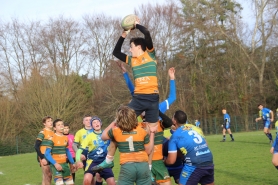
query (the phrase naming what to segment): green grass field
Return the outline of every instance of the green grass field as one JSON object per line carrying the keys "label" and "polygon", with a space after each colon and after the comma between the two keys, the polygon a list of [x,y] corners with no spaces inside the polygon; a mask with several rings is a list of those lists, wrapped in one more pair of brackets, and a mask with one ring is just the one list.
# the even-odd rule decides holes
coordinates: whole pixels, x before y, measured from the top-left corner
{"label": "green grass field", "polygon": [[[227,141],[223,143],[218,141],[222,140],[222,135],[215,135],[207,136],[208,143],[214,155],[215,171],[215,185],[278,185],[278,172],[272,164],[271,162],[272,156],[269,151],[271,147],[267,138],[263,133],[263,131],[258,131],[256,132],[234,133],[235,142],[230,142],[230,138],[227,134]],[[0,158],[0,184],[7,185],[39,185],[41,181],[41,170],[36,161],[36,153],[29,153],[31,154],[26,154],[10,156],[4,156]],[[82,183],[83,170],[79,170],[76,175],[76,184],[81,185]],[[117,179],[120,167],[118,163],[118,155],[115,158],[115,166],[113,170]],[[273,136],[276,136],[273,130]]]}

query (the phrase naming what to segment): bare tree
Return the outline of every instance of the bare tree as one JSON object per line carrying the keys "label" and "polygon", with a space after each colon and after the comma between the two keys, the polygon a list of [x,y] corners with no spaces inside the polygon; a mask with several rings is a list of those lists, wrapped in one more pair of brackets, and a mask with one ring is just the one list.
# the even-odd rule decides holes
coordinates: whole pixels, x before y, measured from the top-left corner
{"label": "bare tree", "polygon": [[106,16],[102,14],[96,15],[91,15],[84,16],[86,36],[87,51],[90,56],[89,61],[90,59],[90,65],[93,66],[89,69],[91,74],[94,78],[97,77],[103,77],[111,59],[113,58],[112,53],[115,44],[119,36],[120,36],[121,30],[119,22],[120,22],[119,18],[113,18]]}

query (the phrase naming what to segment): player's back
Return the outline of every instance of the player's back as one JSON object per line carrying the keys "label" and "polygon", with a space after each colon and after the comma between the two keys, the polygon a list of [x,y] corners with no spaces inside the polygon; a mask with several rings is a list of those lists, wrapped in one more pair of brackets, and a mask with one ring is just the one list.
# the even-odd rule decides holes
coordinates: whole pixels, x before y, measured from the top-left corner
{"label": "player's back", "polygon": [[179,128],[175,131],[171,138],[184,155],[185,157],[185,162],[188,164],[196,166],[205,166],[213,163],[213,159],[212,154],[210,150],[207,145],[205,138],[201,129],[193,125],[189,124],[185,124]]}
{"label": "player's back", "polygon": [[108,134],[111,139],[115,139],[116,142],[120,153],[120,164],[123,164],[129,162],[147,162],[148,160],[148,156],[145,150],[144,145],[149,143],[149,137],[147,133],[141,126],[142,125],[138,125],[137,127],[130,132],[126,132],[117,127],[111,128],[113,129],[109,130]]}

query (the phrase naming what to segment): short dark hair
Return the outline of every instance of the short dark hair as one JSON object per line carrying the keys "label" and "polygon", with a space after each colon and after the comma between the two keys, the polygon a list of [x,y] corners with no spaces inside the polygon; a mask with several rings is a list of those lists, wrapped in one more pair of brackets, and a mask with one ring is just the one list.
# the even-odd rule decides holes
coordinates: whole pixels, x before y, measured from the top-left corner
{"label": "short dark hair", "polygon": [[258,104],[258,106],[256,107],[263,106],[262,104]]}
{"label": "short dark hair", "polygon": [[146,42],[144,38],[139,37],[135,37],[135,38],[130,39],[130,44],[133,42],[135,46],[141,45],[142,50],[145,51],[146,49]]}
{"label": "short dark hair", "polygon": [[186,123],[187,119],[187,117],[186,113],[180,110],[177,110],[174,114],[174,116],[173,116],[175,120],[176,120],[178,124],[182,124]]}
{"label": "short dark hair", "polygon": [[56,127],[56,123],[60,121],[62,121],[62,119],[57,119],[53,121],[53,127]]}
{"label": "short dark hair", "polygon": [[42,123],[46,123],[47,118],[48,119],[52,119],[52,117],[50,116],[46,116],[42,119]]}
{"label": "short dark hair", "polygon": [[65,124],[64,122],[64,127],[69,127],[70,129],[70,125],[66,122]]}

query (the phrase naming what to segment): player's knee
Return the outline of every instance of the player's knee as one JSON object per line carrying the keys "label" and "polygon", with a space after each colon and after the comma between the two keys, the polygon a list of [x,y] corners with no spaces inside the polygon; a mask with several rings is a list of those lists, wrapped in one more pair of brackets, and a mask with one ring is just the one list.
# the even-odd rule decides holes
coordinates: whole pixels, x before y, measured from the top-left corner
{"label": "player's knee", "polygon": [[64,183],[67,185],[73,185],[74,184],[73,179],[69,179],[71,180],[68,180]]}
{"label": "player's knee", "polygon": [[276,160],[272,160],[272,164],[277,168],[278,164],[278,160],[274,159]]}
{"label": "player's knee", "polygon": [[91,185],[92,179],[93,178],[84,177],[83,184],[86,185]]}
{"label": "player's knee", "polygon": [[64,184],[63,180],[57,180],[55,184],[56,185],[64,185]]}

